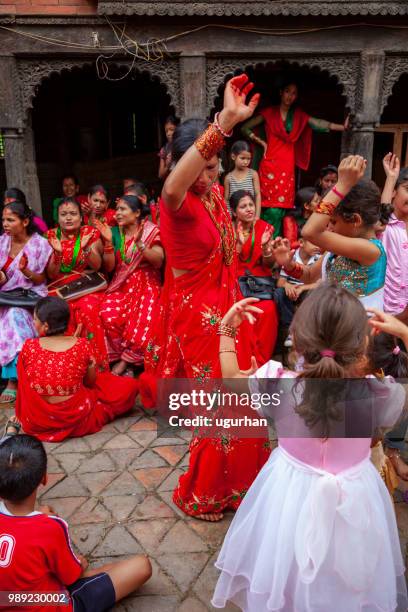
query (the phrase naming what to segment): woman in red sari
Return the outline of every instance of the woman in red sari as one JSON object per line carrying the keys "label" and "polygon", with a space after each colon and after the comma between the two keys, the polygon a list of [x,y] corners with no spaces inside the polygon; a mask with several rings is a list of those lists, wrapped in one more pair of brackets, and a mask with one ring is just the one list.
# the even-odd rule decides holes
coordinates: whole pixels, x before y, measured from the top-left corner
{"label": "woman in red sari", "polygon": [[[47,268],[47,276],[53,282],[49,287],[49,294],[55,294],[57,289],[80,277],[81,273],[88,270],[99,271],[104,260],[110,256],[109,251],[105,254],[105,248],[102,243],[99,231],[93,227],[82,224],[81,210],[77,201],[71,198],[67,198],[58,204],[58,228],[49,230],[47,234],[48,240],[54,251]],[[86,338],[91,342],[98,368],[103,369],[108,367],[107,353],[104,334],[99,317],[94,314],[98,312],[99,298],[98,293],[92,293],[81,298],[69,302],[71,317],[69,330],[72,334],[79,325],[81,330],[81,336]]]}
{"label": "woman in red sari", "polygon": [[97,373],[91,346],[86,339],[65,335],[70,317],[69,307],[65,301],[56,297],[41,298],[37,305],[34,314],[34,323],[39,337],[25,342],[21,351],[18,362],[18,390],[16,412],[25,432],[47,442],[59,442],[68,437],[78,437],[97,432],[106,424],[132,408],[138,391],[138,382],[129,378],[118,379],[110,373]]}
{"label": "woman in red sari", "polygon": [[164,252],[161,245],[159,228],[148,220],[149,209],[138,196],[124,195],[117,201],[116,216],[118,226],[111,229],[105,224],[97,223],[103,239],[113,243],[112,264],[115,268],[114,276],[102,298],[100,306],[100,315],[105,333],[107,344],[109,362],[117,362],[111,371],[117,375],[123,374],[129,364],[138,366],[143,364],[148,339],[151,333],[151,325],[155,319],[161,287],[161,276],[160,272],[164,259]]}
{"label": "woman in red sari", "polygon": [[[238,266],[237,270],[238,278],[248,274],[258,277],[271,277],[271,270],[274,260],[271,244],[271,239],[273,231],[273,227],[261,219],[256,219],[256,205],[252,194],[243,190],[238,190],[231,197],[229,202],[233,217],[237,239]],[[271,359],[277,338],[278,326],[278,315],[275,301],[273,299],[260,301],[255,305],[263,311],[263,315],[258,317],[253,327],[256,339],[256,346],[255,355],[258,365],[262,365]]]}
{"label": "woman in red sari", "polygon": [[[298,96],[298,87],[293,81],[282,88],[280,92],[280,105],[266,108],[242,127],[243,134],[251,140],[264,148],[264,154],[258,170],[259,174],[262,200],[262,218],[275,227],[275,236],[281,234],[282,221],[286,210],[294,207],[295,187],[295,166],[307,171],[309,165],[312,139],[312,130],[321,132],[338,131],[343,131],[349,127],[348,117],[343,125],[330,122],[312,117],[299,108],[293,106]],[[266,141],[256,135],[251,129],[264,124],[266,135]],[[291,240],[292,236],[288,236],[284,226],[284,235]]]}
{"label": "woman in red sari", "polygon": [[116,211],[109,207],[109,196],[106,188],[100,184],[92,186],[89,192],[88,197],[89,213],[83,215],[83,221],[86,226],[87,225],[95,226],[95,221],[99,221],[101,223],[106,224],[112,227],[116,225]]}
{"label": "woman in red sari", "polygon": [[[153,382],[153,377],[192,377],[199,385],[221,375],[217,332],[222,316],[239,297],[236,269],[235,237],[229,214],[217,183],[219,168],[218,154],[225,142],[222,134],[252,114],[260,96],[254,96],[248,105],[244,101],[252,86],[245,75],[230,80],[225,89],[223,110],[214,125],[195,118],[177,127],[172,144],[172,156],[177,163],[165,182],[160,203],[160,229],[167,260],[166,279],[161,301],[158,321],[145,357],[148,375],[142,375],[145,387]],[[173,497],[174,502],[187,514],[210,521],[222,519],[222,510],[236,508],[269,455],[268,439],[254,439],[220,438],[212,439],[194,437],[190,446],[190,463],[187,473],[181,476]],[[251,354],[241,334],[237,345],[241,367],[248,366]]]}

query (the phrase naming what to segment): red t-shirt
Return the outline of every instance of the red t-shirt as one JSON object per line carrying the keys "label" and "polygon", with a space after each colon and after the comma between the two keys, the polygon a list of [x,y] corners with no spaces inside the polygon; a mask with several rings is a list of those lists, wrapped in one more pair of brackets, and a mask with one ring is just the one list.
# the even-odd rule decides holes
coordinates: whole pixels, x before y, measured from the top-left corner
{"label": "red t-shirt", "polygon": [[[82,571],[82,566],[73,552],[66,522],[60,518],[36,512],[26,516],[18,516],[10,515],[2,502],[0,502],[0,591],[47,593],[65,592],[65,585],[70,585],[80,578]],[[59,606],[35,604],[35,605],[18,607],[19,611],[30,612],[34,609],[38,612],[72,612],[72,605],[64,606]],[[0,606],[0,609],[9,609],[9,606]]]}

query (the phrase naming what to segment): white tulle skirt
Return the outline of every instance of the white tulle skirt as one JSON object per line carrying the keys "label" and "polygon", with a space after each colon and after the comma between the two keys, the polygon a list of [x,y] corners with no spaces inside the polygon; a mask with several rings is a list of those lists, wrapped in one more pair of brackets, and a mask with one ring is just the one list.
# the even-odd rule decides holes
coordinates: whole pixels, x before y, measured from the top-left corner
{"label": "white tulle skirt", "polygon": [[274,452],[259,474],[238,510],[226,536],[216,564],[221,573],[213,595],[212,605],[221,609],[229,599],[244,611],[330,612],[407,612],[408,603],[403,564],[394,510],[390,496],[380,476],[368,459],[336,476],[302,463],[279,447]]}

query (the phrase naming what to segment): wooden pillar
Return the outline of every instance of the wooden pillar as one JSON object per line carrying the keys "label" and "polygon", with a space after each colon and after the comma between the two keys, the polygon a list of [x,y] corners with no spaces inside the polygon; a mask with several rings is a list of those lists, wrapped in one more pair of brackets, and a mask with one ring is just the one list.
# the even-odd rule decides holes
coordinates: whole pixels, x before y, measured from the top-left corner
{"label": "wooden pillar", "polygon": [[17,187],[23,190],[26,195],[28,202],[36,212],[41,213],[41,204],[35,158],[33,137],[31,127],[31,116],[25,116],[21,101],[21,95],[15,58],[11,56],[2,56],[0,60],[0,90],[2,94],[0,98],[0,129],[4,138],[6,179],[8,187]]}
{"label": "wooden pillar", "polygon": [[181,109],[181,120],[192,118],[205,118],[209,112],[206,106],[206,59],[204,55],[183,55],[179,57],[180,65],[180,87]]}
{"label": "wooden pillar", "polygon": [[349,144],[350,152],[364,156],[368,162],[366,175],[371,177],[372,171],[372,164],[374,141],[374,130],[380,121],[381,111],[380,104],[384,70],[385,54],[383,51],[363,51],[361,54],[361,78],[359,82],[361,89],[359,93],[353,130]]}

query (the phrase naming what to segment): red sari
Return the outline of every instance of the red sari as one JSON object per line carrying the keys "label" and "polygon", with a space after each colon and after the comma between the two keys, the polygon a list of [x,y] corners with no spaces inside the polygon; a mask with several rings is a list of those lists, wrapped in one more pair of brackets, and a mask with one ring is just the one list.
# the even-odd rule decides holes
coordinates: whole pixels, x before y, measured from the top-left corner
{"label": "red sari", "polygon": [[[134,242],[133,238],[125,244],[125,255],[131,262],[122,261],[120,250],[116,250],[116,265],[115,274],[101,302],[100,309],[100,315],[105,333],[108,353],[108,358],[110,362],[122,359],[127,362],[139,365],[143,364],[145,351],[151,332],[151,324],[155,321],[161,287],[161,277],[160,270],[154,268],[143,257],[139,250],[134,250]],[[143,232],[142,241],[149,247],[156,245],[161,245],[159,228],[150,221],[146,221]]]}
{"label": "red sari", "polygon": [[[147,349],[145,360],[147,372],[157,378],[180,377],[193,378],[199,383],[221,376],[219,357],[219,337],[216,332],[218,323],[229,308],[240,297],[236,273],[235,239],[230,217],[218,186],[214,184],[210,198],[203,200],[189,191],[182,205],[177,211],[170,211],[164,201],[160,201],[162,240],[166,251],[168,267],[155,331]],[[193,515],[222,511],[227,508],[236,509],[270,453],[268,440],[227,438],[223,437],[214,439],[194,437],[190,445],[190,461],[187,473],[181,476],[172,499],[186,514]],[[239,334],[237,346],[241,367],[249,367],[251,351],[244,327]],[[189,271],[174,279],[171,268]]]}
{"label": "red sari", "polygon": [[[18,360],[18,391],[16,403],[16,414],[22,425],[25,432],[47,442],[59,442],[69,437],[79,437],[97,432],[106,424],[128,411],[133,407],[138,390],[138,381],[125,377],[121,378],[108,373],[98,373],[94,388],[86,388],[82,382],[93,354],[89,341],[79,337],[72,348],[62,352],[54,352],[41,347],[39,339],[27,340],[23,347]],[[42,395],[53,396],[72,396],[59,403],[52,404],[43,399]]]}
{"label": "red sari", "polygon": [[[69,302],[71,316],[67,334],[72,335],[79,324],[82,324],[81,337],[87,338],[91,343],[98,367],[102,370],[106,369],[108,365],[107,352],[104,333],[99,316],[99,307],[100,297],[98,293],[91,293],[91,294]],[[57,280],[51,283],[49,287],[49,295],[55,295],[55,290],[74,280],[76,273],[81,273],[89,269],[87,257],[81,246],[74,266],[74,268],[71,273],[60,272]],[[65,240],[61,240],[62,252],[62,264],[69,266],[73,259],[74,253],[75,239],[69,239]],[[91,237],[87,245],[88,248],[100,238],[100,234],[98,230],[90,226],[85,226],[80,227],[80,239],[90,234]],[[52,229],[47,232],[48,239],[57,238],[57,229]]]}
{"label": "red sari", "polygon": [[[271,359],[277,338],[278,326],[278,314],[276,305],[273,300],[261,300],[255,305],[264,312],[257,319],[253,327],[256,339],[256,350],[255,355],[258,365],[262,365]],[[238,256],[238,276],[244,276],[248,271],[252,276],[271,277],[271,269],[264,266],[262,262],[262,251],[261,242],[262,236],[266,228],[270,228],[271,225],[260,219],[255,222],[253,230],[244,244],[241,252]]]}
{"label": "red sari", "polygon": [[269,207],[289,209],[294,207],[295,185],[295,166],[305,170],[309,167],[312,137],[312,131],[308,123],[310,117],[298,107],[293,111],[293,120],[290,132],[287,132],[280,111],[280,106],[265,108],[261,113],[265,121],[265,128],[268,147],[265,155],[260,164],[259,169],[260,186],[262,199],[262,207]]}
{"label": "red sari", "polygon": [[[111,227],[113,227],[117,225],[116,218],[116,210],[109,208],[108,208],[103,214],[96,218],[102,223],[105,223]],[[83,217],[83,221],[84,225],[88,225],[90,216],[88,215],[84,215]]]}

